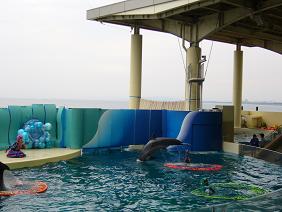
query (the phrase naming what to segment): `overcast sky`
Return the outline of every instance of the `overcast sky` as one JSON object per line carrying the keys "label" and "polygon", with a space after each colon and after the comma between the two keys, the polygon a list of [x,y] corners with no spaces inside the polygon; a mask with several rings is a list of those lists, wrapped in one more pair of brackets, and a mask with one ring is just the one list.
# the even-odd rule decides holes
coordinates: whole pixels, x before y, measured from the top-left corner
{"label": "overcast sky", "polygon": [[[128,99],[130,56],[130,28],[96,22],[86,20],[86,10],[107,4],[117,2],[113,0],[0,0],[0,85],[0,98],[29,98],[111,100],[124,100]],[[169,34],[140,30],[143,37],[143,63],[142,96],[149,99],[180,100],[184,99],[184,81],[185,73],[178,38]],[[243,99],[254,101],[282,101],[282,59],[281,55],[263,49],[243,47],[244,58]],[[232,101],[233,56],[235,46],[214,42],[203,93],[204,100]],[[211,41],[203,41],[201,45],[203,54],[208,56],[211,45]]]}

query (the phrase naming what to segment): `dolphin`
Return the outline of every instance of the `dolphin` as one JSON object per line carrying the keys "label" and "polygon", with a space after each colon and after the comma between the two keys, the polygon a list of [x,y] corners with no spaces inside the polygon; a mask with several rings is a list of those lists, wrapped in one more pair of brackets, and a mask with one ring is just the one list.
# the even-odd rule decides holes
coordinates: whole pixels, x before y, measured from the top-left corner
{"label": "dolphin", "polygon": [[5,164],[1,162],[0,163],[0,191],[2,191],[6,190],[6,187],[5,187],[3,175],[5,170],[10,170],[10,168]]}
{"label": "dolphin", "polygon": [[164,149],[171,145],[182,145],[182,143],[180,140],[173,138],[167,138],[160,137],[152,139],[144,146],[144,147],[140,155],[139,156],[138,160],[141,161],[149,160],[149,159],[154,152],[160,149]]}

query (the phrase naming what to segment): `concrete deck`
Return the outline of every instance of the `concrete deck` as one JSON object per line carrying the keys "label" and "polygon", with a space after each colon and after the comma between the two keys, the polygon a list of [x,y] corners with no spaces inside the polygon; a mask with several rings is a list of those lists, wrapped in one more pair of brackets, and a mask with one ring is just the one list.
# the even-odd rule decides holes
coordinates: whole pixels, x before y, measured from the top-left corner
{"label": "concrete deck", "polygon": [[5,151],[0,151],[0,161],[4,163],[10,167],[10,169],[16,169],[20,168],[33,167],[40,166],[47,163],[53,162],[57,162],[63,160],[67,160],[81,156],[81,151],[82,150],[78,149],[58,148],[55,148],[51,149],[27,149],[22,151],[27,155],[25,158],[8,158],[6,155]]}

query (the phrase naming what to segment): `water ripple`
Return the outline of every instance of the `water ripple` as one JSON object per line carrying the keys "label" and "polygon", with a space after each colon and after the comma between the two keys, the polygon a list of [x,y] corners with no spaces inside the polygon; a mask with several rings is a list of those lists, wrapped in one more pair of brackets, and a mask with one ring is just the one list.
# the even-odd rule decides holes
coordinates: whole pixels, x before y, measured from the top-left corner
{"label": "water ripple", "polygon": [[282,187],[282,168],[278,166],[259,160],[228,154],[192,154],[192,160],[196,163],[214,163],[221,164],[225,167],[219,172],[197,172],[172,170],[163,166],[163,163],[169,161],[179,161],[179,155],[174,155],[168,154],[166,159],[164,152],[160,158],[156,157],[156,160],[143,163],[136,163],[137,153],[114,151],[102,153],[97,155],[85,156],[68,161],[63,161],[58,163],[48,164],[40,168],[24,169],[13,171],[13,174],[19,178],[30,181],[39,180],[45,181],[49,186],[48,191],[43,194],[32,196],[16,196],[8,198],[1,198],[0,205],[1,210],[6,211],[109,211],[183,211],[226,202],[227,201],[213,200],[192,196],[191,191],[199,187],[201,179],[207,177],[211,183],[222,182],[243,182],[260,186],[269,190],[276,190]]}

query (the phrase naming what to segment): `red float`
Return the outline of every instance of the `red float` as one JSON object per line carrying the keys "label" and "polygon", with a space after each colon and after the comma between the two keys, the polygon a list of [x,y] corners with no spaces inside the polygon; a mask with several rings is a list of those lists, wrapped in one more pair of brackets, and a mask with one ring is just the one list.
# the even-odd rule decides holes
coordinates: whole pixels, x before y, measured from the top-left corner
{"label": "red float", "polygon": [[221,170],[223,166],[218,164],[211,164],[193,163],[189,163],[179,162],[177,163],[165,163],[164,166],[169,168],[181,170],[199,171],[217,171]]}

